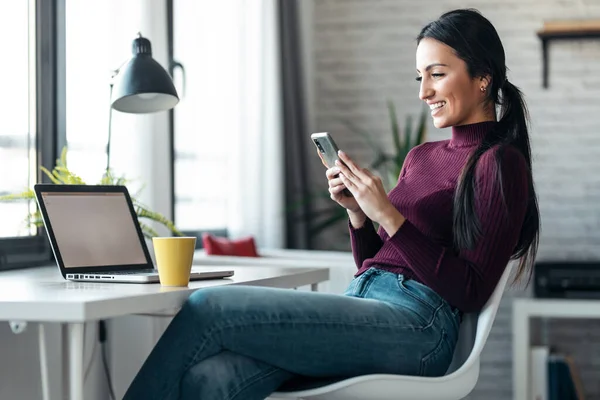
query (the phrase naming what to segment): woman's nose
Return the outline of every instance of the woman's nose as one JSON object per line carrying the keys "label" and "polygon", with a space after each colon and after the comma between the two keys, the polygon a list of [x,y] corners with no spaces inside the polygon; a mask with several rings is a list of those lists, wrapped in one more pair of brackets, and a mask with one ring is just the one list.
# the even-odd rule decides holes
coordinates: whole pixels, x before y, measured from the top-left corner
{"label": "woman's nose", "polygon": [[419,98],[424,101],[432,97],[433,93],[433,91],[431,87],[424,81],[422,81],[420,87],[419,94]]}

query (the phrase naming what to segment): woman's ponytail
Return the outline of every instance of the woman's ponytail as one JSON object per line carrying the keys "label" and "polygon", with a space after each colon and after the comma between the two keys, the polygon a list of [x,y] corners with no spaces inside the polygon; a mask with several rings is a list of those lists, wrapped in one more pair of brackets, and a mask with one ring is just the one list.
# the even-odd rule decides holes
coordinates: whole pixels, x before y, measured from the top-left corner
{"label": "woman's ponytail", "polygon": [[[501,84],[502,95],[498,102],[500,106],[500,119],[496,127],[490,131],[470,156],[459,178],[454,198],[454,240],[456,249],[472,249],[481,235],[480,222],[476,212],[475,203],[475,171],[477,163],[483,154],[492,147],[499,145],[501,155],[503,146],[511,145],[518,149],[524,157],[528,167],[529,199],[524,220],[517,245],[513,253],[512,259],[520,259],[515,281],[526,273],[530,279],[539,241],[539,211],[535,191],[533,186],[531,152],[527,123],[528,117],[527,108],[520,90],[506,79]],[[497,169],[497,179],[502,187],[503,178],[502,173],[502,157],[496,157]],[[492,83],[492,91],[497,86]]]}
{"label": "woman's ponytail", "polygon": [[513,255],[513,259],[520,259],[519,266],[514,280],[518,280],[522,275],[527,274],[528,282],[531,277],[539,243],[540,218],[536,192],[533,184],[532,171],[532,156],[527,124],[529,118],[527,108],[521,92],[518,88],[506,79],[502,87],[501,116],[499,128],[508,131],[510,137],[508,143],[517,148],[525,158],[528,169],[528,192],[529,196],[527,208],[519,239]]}

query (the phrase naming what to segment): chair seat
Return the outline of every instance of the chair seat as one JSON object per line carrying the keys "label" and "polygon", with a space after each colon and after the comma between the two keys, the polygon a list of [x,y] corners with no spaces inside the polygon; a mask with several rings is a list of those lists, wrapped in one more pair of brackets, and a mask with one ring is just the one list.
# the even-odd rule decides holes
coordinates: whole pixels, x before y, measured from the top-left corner
{"label": "chair seat", "polygon": [[475,385],[478,377],[478,367],[467,373],[458,378],[448,375],[434,378],[383,374],[361,376],[342,380],[319,387],[309,387],[314,386],[310,384],[304,389],[289,391],[285,387],[274,393],[269,398],[277,398],[323,400],[364,400],[368,399],[385,400],[413,399],[434,400],[458,400],[466,397]]}
{"label": "chair seat", "polygon": [[280,398],[314,400],[396,400],[404,399],[417,400],[458,400],[467,396],[474,388],[479,377],[480,355],[486,342],[492,327],[504,290],[512,269],[509,264],[505,270],[489,300],[479,313],[466,314],[461,324],[458,343],[454,353],[453,360],[445,376],[439,377],[425,377],[381,374],[367,375],[334,381],[330,380],[311,380],[282,387],[279,391],[271,394],[270,398]]}

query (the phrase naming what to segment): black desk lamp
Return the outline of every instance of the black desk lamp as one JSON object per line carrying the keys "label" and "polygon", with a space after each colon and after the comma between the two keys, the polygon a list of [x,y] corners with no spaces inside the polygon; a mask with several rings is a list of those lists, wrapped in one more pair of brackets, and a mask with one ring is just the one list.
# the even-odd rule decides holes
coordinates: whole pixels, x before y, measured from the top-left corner
{"label": "black desk lamp", "polygon": [[112,117],[112,109],[127,113],[152,113],[171,109],[180,101],[171,78],[167,72],[152,56],[151,44],[149,40],[143,37],[138,32],[138,37],[132,42],[132,58],[116,71],[110,85],[110,96],[109,125],[107,149],[107,163],[106,172],[109,173],[110,163],[110,152]]}

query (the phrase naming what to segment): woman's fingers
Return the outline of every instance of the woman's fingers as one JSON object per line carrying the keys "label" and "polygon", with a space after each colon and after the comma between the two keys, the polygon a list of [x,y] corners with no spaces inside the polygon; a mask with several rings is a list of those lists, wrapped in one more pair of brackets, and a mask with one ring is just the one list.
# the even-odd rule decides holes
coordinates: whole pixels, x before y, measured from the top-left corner
{"label": "woman's fingers", "polygon": [[343,185],[344,186],[349,189],[351,193],[352,192],[358,188],[358,184],[355,180],[351,179],[343,174],[340,174],[340,179]]}
{"label": "woman's fingers", "polygon": [[348,179],[355,181],[355,178],[351,175],[353,175],[360,180],[363,180],[371,175],[368,170],[360,168],[346,153],[340,150],[338,152],[338,156],[341,163],[335,165],[341,168],[339,169],[344,173]]}
{"label": "woman's fingers", "polygon": [[328,168],[326,171],[326,176],[328,180],[330,180],[336,178],[340,173],[340,169],[336,167],[331,167],[333,168]]}
{"label": "woman's fingers", "polygon": [[343,176],[347,181],[352,183],[356,185],[360,183],[360,178],[355,175],[341,160],[336,160],[336,166],[339,168],[340,172],[340,176]]}
{"label": "woman's fingers", "polygon": [[339,184],[337,185],[333,185],[329,187],[329,191],[333,198],[334,197],[335,197],[341,193],[346,188],[343,184]]}
{"label": "woman's fingers", "polygon": [[339,158],[336,162],[336,166],[340,169],[341,173],[349,180],[356,185],[360,185],[361,183],[365,183],[369,178],[369,174],[362,170],[347,154],[340,150],[338,154]]}
{"label": "woman's fingers", "polygon": [[380,186],[382,186],[380,178],[367,169],[361,168],[344,153],[341,150],[339,153],[340,159],[336,161],[336,166],[341,170],[340,175],[343,175],[344,179],[342,181],[347,188],[352,192],[356,194],[367,190],[374,191],[378,191]]}
{"label": "woman's fingers", "polygon": [[328,181],[329,185],[330,188],[338,186],[344,186],[344,184],[341,178],[342,177],[338,175],[337,177],[333,178]]}

